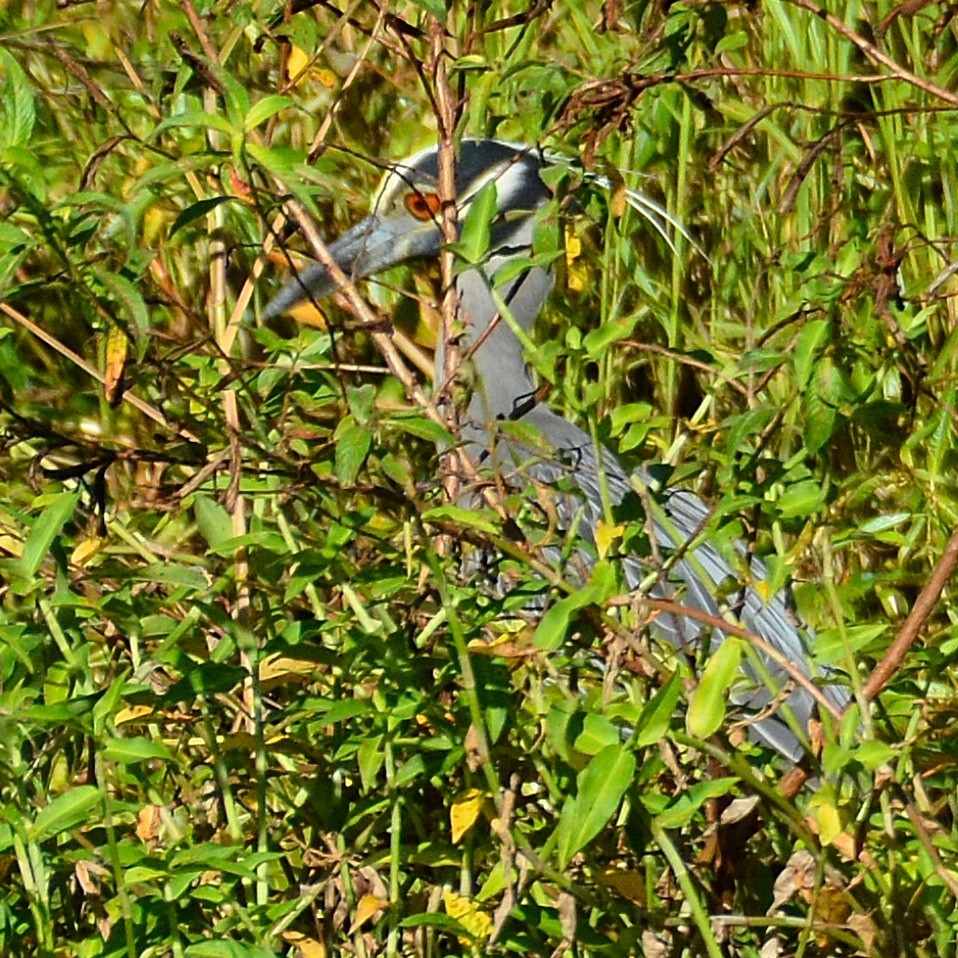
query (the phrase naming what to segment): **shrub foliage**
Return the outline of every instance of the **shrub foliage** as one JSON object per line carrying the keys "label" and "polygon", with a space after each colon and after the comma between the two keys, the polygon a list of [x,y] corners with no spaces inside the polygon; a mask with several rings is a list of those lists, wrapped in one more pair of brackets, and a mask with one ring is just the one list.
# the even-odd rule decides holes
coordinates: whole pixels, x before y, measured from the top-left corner
{"label": "shrub foliage", "polygon": [[[958,34],[950,5],[767,0],[763,4],[387,0],[368,2],[61,3],[13,0],[0,9],[0,876],[0,953],[12,956],[480,955],[955,955],[956,939],[955,601],[947,576],[956,519],[956,317]],[[859,696],[895,641],[899,645],[865,719],[859,709],[826,735],[812,787],[790,792],[781,760],[748,741],[722,695],[703,697],[694,670],[649,638],[643,604],[619,596],[615,552],[643,548],[641,523],[602,530],[608,558],[585,585],[550,575],[494,512],[466,512],[443,497],[441,450],[451,434],[426,415],[407,386],[426,377],[439,312],[435,268],[418,263],[364,289],[378,319],[373,329],[341,304],[263,325],[258,313],[305,244],[281,213],[295,200],[330,238],[365,214],[385,163],[434,142],[443,131],[535,144],[570,157],[540,241],[559,278],[530,357],[557,407],[634,465],[654,459],[715,506],[708,534],[721,544],[745,538],[817,633],[816,656],[843,671]],[[670,247],[621,199],[624,186],[641,187],[688,230]],[[503,597],[469,555],[477,550],[519,586]],[[384,332],[402,346],[405,386],[376,346]],[[609,178],[601,189],[575,169]]]}

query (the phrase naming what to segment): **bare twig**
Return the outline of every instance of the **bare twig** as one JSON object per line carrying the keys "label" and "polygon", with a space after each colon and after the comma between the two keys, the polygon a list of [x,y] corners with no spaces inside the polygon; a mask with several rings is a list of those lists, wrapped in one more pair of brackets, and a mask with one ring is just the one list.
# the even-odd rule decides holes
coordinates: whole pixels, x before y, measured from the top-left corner
{"label": "bare twig", "polygon": [[728,634],[743,638],[758,650],[771,659],[789,675],[792,680],[809,692],[819,705],[837,720],[841,718],[842,712],[830,702],[815,682],[795,665],[782,653],[760,636],[742,627],[729,622],[721,617],[673,601],[643,596],[642,603],[648,609],[695,620]]}
{"label": "bare twig", "polygon": [[956,529],[946,546],[943,554],[924,588],[915,602],[910,613],[899,630],[898,634],[880,663],[873,671],[863,689],[864,698],[870,702],[877,696],[900,665],[936,605],[947,582],[958,565],[958,529]]}
{"label": "bare twig", "polygon": [[[79,355],[7,303],[0,303],[0,310],[38,339],[72,362],[79,368],[103,386],[106,380],[103,374]],[[138,397],[129,390],[125,390],[119,398],[164,428],[174,430],[179,437],[189,442],[198,443],[201,442],[194,434],[184,429],[172,426],[166,419],[161,411]]]}
{"label": "bare twig", "polygon": [[878,47],[857,33],[832,14],[811,0],[787,0],[787,2],[806,10],[825,22],[834,30],[851,42],[869,59],[887,69],[897,78],[953,106],[958,106],[958,94],[921,77],[899,64]]}
{"label": "bare twig", "polygon": [[[440,258],[442,291],[440,308],[443,367],[440,378],[445,382],[459,370],[461,359],[458,343],[458,298],[455,282],[455,255],[450,247],[458,239],[458,217],[455,174],[456,170],[455,141],[456,109],[446,67],[446,32],[443,24],[435,19],[431,32],[434,97],[439,131],[438,155],[439,197],[441,204],[440,228],[443,242]],[[456,467],[458,456],[453,452],[443,457],[442,484],[447,500],[454,503],[459,497],[459,471]],[[439,392],[439,400],[443,405],[447,426],[455,433],[458,427],[457,414],[454,402],[449,402],[445,392]]]}

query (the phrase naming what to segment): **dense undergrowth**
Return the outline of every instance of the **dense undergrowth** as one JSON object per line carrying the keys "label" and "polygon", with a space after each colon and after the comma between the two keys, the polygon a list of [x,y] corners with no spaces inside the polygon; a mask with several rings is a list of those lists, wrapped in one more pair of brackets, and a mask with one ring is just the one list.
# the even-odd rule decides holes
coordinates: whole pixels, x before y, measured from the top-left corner
{"label": "dense undergrowth", "polygon": [[[817,634],[818,660],[838,667],[860,695],[940,563],[957,520],[955,272],[958,33],[948,5],[846,4],[831,21],[806,1],[739,4],[389,2],[385,4],[159,3],[7,3],[0,11],[0,483],[0,954],[13,956],[428,955],[955,955],[956,931],[955,601],[950,585],[919,617],[920,632],[859,727],[857,712],[825,739],[815,786],[790,797],[781,761],[744,738],[733,712],[708,742],[688,731],[694,673],[636,627],[643,610],[574,590],[562,616],[529,613],[529,594],[560,600],[493,515],[468,515],[443,503],[437,447],[448,438],[406,394],[357,318],[338,306],[267,327],[256,318],[303,243],[278,218],[285,200],[298,198],[330,238],[364,214],[385,163],[434,142],[443,116],[456,118],[456,133],[539,144],[612,179],[608,190],[563,176],[563,215],[542,240],[560,251],[557,290],[538,331],[535,364],[556,408],[590,428],[631,466],[654,459],[716,506],[710,536],[749,541]],[[435,267],[414,265],[365,291],[402,337],[409,367],[428,370],[437,321]],[[621,185],[639,186],[686,226],[673,250],[621,200]],[[492,548],[523,590],[503,600],[459,560],[477,544]],[[609,529],[609,553],[630,530]]]}

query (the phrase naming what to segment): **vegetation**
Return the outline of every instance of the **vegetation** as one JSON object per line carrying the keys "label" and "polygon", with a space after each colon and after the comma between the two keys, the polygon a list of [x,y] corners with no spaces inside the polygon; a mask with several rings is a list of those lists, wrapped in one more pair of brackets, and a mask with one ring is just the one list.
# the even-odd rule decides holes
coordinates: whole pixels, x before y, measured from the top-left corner
{"label": "vegetation", "polygon": [[[958,234],[958,28],[948,4],[838,3],[832,16],[809,0],[745,4],[396,0],[386,3],[61,3],[15,0],[0,8],[0,484],[0,954],[12,956],[496,955],[954,955],[958,944],[958,767],[954,727],[958,602],[947,580],[957,511],[955,245]],[[280,214],[292,197],[331,238],[366,211],[384,163],[434,142],[443,131],[539,144],[575,161],[557,184],[564,227],[542,230],[561,277],[533,359],[557,409],[589,427],[631,465],[657,459],[716,507],[710,536],[747,539],[817,632],[816,655],[877,700],[825,736],[814,789],[788,790],[782,760],[745,739],[732,712],[706,741],[695,712],[724,716],[725,701],[697,693],[694,671],[648,639],[642,603],[615,602],[608,588],[551,582],[530,570],[535,551],[509,540],[498,519],[444,504],[437,447],[447,438],[388,371],[369,329],[342,307],[285,327],[256,321],[303,242]],[[437,316],[435,275],[419,263],[366,290],[428,369]],[[622,199],[621,184],[641,187],[688,229],[671,250]],[[499,597],[462,557],[480,543],[524,586]],[[574,164],[612,179],[609,190],[584,183]],[[551,613],[530,613],[529,596],[545,592]],[[611,553],[631,530],[607,530]]]}

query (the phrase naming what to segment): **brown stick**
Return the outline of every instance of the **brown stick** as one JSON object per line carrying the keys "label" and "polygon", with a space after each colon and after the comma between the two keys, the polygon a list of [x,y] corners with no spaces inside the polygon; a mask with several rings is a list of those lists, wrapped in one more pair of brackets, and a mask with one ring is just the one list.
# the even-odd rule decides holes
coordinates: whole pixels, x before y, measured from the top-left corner
{"label": "brown stick", "polygon": [[826,697],[816,683],[763,638],[744,628],[729,622],[720,617],[673,601],[646,597],[641,600],[645,608],[699,621],[729,635],[733,635],[744,639],[775,662],[798,684],[808,691],[822,708],[826,710],[836,719],[840,719],[842,713]]}
{"label": "brown stick", "polygon": [[958,95],[928,80],[922,78],[899,64],[878,47],[854,31],[839,19],[811,0],[787,0],[787,2],[806,10],[825,22],[834,30],[854,44],[864,55],[874,62],[886,68],[896,77],[953,106],[958,106]]}
{"label": "brown stick", "polygon": [[870,702],[877,696],[900,665],[936,605],[947,582],[958,564],[958,529],[956,529],[945,548],[944,552],[927,583],[915,602],[910,613],[901,627],[894,641],[879,664],[873,671],[863,689],[864,698]]}

